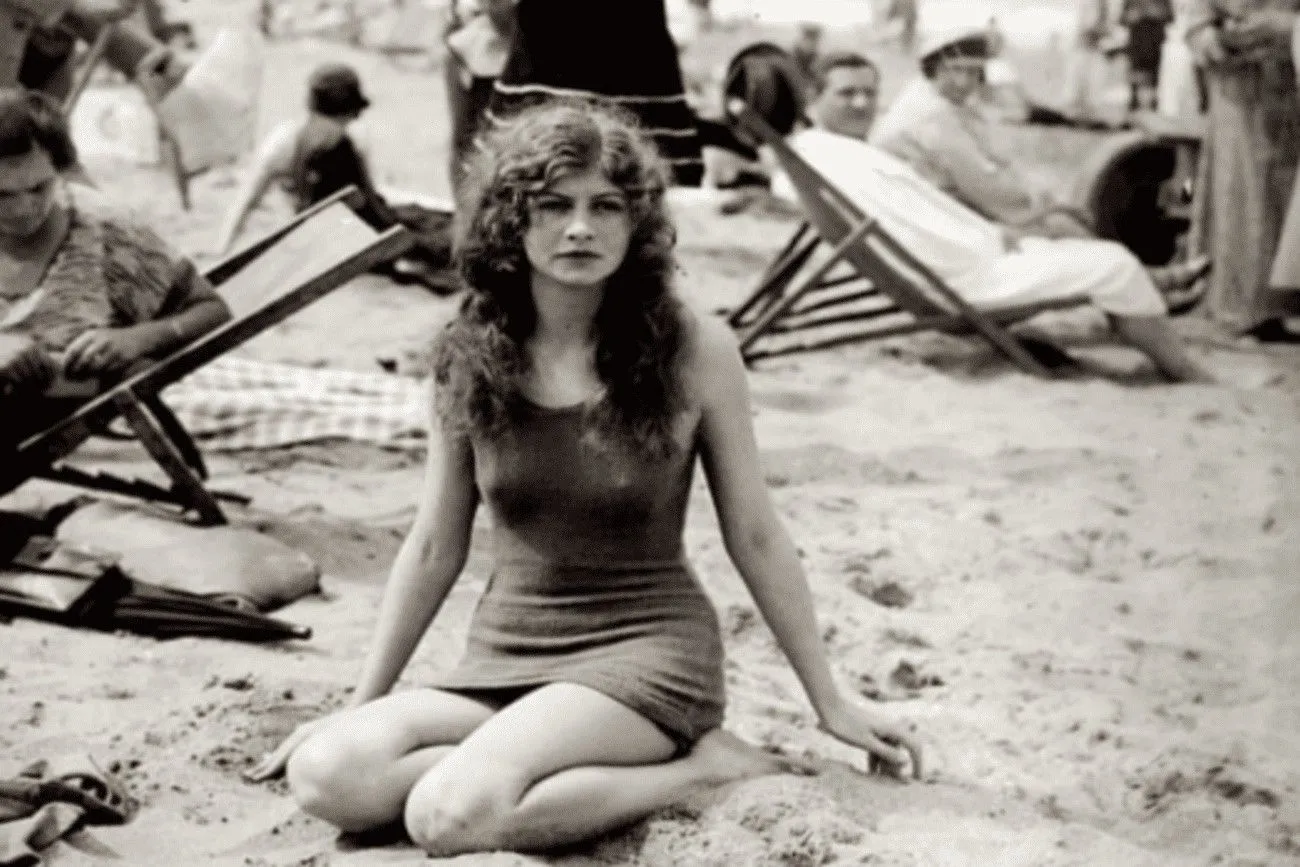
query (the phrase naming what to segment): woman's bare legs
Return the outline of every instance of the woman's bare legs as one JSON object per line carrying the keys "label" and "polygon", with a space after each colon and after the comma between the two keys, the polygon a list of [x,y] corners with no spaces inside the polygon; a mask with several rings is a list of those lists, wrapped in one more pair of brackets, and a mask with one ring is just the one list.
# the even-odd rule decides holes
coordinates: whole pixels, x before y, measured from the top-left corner
{"label": "woman's bare legs", "polygon": [[675,745],[656,725],[621,703],[587,687],[561,682],[539,689],[497,712],[445,755],[414,786],[406,802],[405,825],[413,840],[432,856],[447,857],[472,851],[545,849],[583,840],[638,820],[704,789],[786,769],[781,761],[718,729],[705,736],[686,757],[673,760]]}
{"label": "woman's bare legs", "polygon": [[1181,337],[1166,316],[1141,317],[1111,316],[1110,320],[1117,335],[1123,340],[1149,356],[1164,375],[1177,382],[1214,384],[1217,378],[1191,358]]}
{"label": "woman's bare legs", "polygon": [[313,734],[291,756],[285,770],[294,798],[305,812],[349,832],[369,830],[400,822],[407,797],[415,783],[449,751],[493,714],[494,707],[450,693],[425,688],[389,695],[328,720],[322,730]]}

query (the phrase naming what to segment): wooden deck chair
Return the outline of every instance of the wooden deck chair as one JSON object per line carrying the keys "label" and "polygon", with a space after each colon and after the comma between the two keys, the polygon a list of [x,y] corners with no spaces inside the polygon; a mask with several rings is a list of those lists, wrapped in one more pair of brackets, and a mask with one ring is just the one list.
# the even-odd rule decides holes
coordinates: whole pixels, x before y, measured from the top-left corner
{"label": "wooden deck chair", "polygon": [[[1048,310],[1069,308],[1089,303],[1084,295],[997,309],[974,308],[794,151],[764,119],[742,100],[732,100],[727,106],[740,123],[771,148],[794,188],[807,219],[766,271],[757,289],[738,307],[729,312],[728,321],[739,334],[741,350],[747,363],[769,357],[930,330],[959,335],[978,334],[1025,371],[1047,377],[1055,375],[1035,354],[1042,342],[1020,340],[1004,327]],[[814,266],[807,267],[820,246],[830,249]],[[799,341],[793,334],[813,332],[813,336]]]}
{"label": "wooden deck chair", "polygon": [[[301,213],[205,272],[234,312],[231,320],[161,359],[146,363],[117,383],[84,402],[59,421],[20,443],[12,454],[0,457],[0,493],[9,492],[31,478],[44,478],[88,488],[174,504],[193,512],[202,525],[226,522],[217,497],[205,487],[206,472],[199,449],[159,396],[163,389],[256,336],[378,264],[400,256],[414,244],[414,237],[400,225],[378,233],[353,212],[363,202],[359,191],[351,187]],[[127,480],[105,473],[85,471],[62,463],[77,447],[121,418],[172,482],[169,489],[145,480]]]}

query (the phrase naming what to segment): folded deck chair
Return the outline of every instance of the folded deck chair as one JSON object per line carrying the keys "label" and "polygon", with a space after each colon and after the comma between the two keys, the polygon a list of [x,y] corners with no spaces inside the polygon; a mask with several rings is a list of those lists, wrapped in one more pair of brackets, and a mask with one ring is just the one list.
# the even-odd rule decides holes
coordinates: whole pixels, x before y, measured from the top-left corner
{"label": "folded deck chair", "polygon": [[[1048,310],[1069,308],[1089,303],[1083,295],[995,309],[973,307],[794,151],[768,122],[741,99],[727,103],[736,120],[771,148],[794,188],[807,219],[765,273],[757,289],[742,304],[728,313],[729,322],[739,335],[741,350],[747,363],[769,357],[930,330],[959,335],[978,334],[1025,371],[1049,378],[1054,370],[1036,355],[1058,358],[1063,354],[1037,341],[1021,340],[1004,327]],[[830,248],[812,267],[808,265],[821,246]],[[799,339],[799,332],[813,335]]]}
{"label": "folded deck chair", "polygon": [[[0,456],[0,493],[9,492],[31,478],[45,478],[93,489],[171,503],[193,512],[201,524],[226,523],[217,499],[203,484],[207,474],[198,447],[158,395],[163,389],[256,336],[378,264],[400,256],[415,242],[413,236],[400,225],[378,233],[352,211],[363,202],[358,191],[350,187],[302,212],[205,272],[232,310],[233,319],[161,359],[144,363],[121,381],[83,402],[59,421],[20,443],[12,454]],[[64,464],[63,460],[90,437],[103,432],[117,419],[123,420],[171,481],[170,489],[142,480],[127,480],[104,473],[92,473]]]}

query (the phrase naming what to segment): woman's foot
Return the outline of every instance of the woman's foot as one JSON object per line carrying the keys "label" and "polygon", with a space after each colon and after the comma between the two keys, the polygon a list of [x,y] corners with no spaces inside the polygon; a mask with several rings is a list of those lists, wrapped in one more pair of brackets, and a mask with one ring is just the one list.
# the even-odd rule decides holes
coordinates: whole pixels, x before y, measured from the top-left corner
{"label": "woman's foot", "polygon": [[741,739],[728,731],[718,728],[704,735],[695,745],[689,755],[690,760],[699,763],[702,782],[711,787],[721,786],[757,777],[787,773],[812,773],[812,765],[769,753]]}

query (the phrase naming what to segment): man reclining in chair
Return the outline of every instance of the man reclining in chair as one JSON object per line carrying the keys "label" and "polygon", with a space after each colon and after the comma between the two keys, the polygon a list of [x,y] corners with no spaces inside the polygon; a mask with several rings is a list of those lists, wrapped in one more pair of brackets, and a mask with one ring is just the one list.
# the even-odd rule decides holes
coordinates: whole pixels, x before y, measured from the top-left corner
{"label": "man reclining in chair", "polygon": [[[1168,317],[1166,302],[1151,274],[1129,250],[1115,242],[1090,239],[1050,239],[1026,236],[985,219],[936,187],[908,165],[865,141],[874,118],[879,72],[875,65],[859,54],[839,53],[823,57],[808,112],[813,128],[794,131],[799,99],[781,74],[740,85],[742,97],[784,135],[798,154],[973,306],[989,309],[1085,295],[1106,314],[1117,336],[1149,356],[1164,375],[1177,382],[1214,382],[1213,376],[1190,357]],[[796,197],[787,178],[777,177],[772,188],[779,196]],[[1183,288],[1165,271],[1162,280],[1171,292]]]}
{"label": "man reclining in chair", "polygon": [[63,114],[54,102],[39,92],[0,88],[0,445],[12,445],[57,418],[60,394],[88,396],[97,390],[100,378],[120,374],[139,359],[163,355],[220,325],[231,316],[226,305],[190,262],[176,254],[152,231],[119,217],[78,207],[61,183],[60,173],[76,164],[76,155]]}

